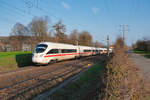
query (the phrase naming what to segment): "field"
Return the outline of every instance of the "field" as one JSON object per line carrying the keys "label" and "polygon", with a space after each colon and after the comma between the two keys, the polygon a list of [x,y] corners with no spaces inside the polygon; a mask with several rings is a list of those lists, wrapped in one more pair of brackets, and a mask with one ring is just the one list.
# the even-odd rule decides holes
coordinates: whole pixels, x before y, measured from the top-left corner
{"label": "field", "polygon": [[76,80],[69,83],[65,86],[60,89],[53,94],[52,93],[51,99],[56,100],[71,100],[76,99],[78,100],[83,99],[87,100],[85,99],[92,97],[92,98],[96,98],[96,96],[99,91],[100,85],[102,86],[100,76],[104,71],[105,64],[101,62],[100,63],[92,67],[85,72]]}
{"label": "field", "polygon": [[0,70],[7,70],[16,69],[22,67],[28,66],[33,64],[31,59],[32,55],[32,52],[25,52],[20,51],[16,52],[0,52]]}
{"label": "field", "polygon": [[144,51],[134,50],[133,52],[141,55],[145,57],[150,59],[150,51]]}

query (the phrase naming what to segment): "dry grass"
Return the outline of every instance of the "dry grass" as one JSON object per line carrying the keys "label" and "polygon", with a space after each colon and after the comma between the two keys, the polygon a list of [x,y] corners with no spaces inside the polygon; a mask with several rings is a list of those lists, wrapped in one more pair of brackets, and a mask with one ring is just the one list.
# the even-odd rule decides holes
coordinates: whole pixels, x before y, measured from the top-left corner
{"label": "dry grass", "polygon": [[106,85],[105,90],[104,88],[104,92],[100,97],[101,99],[106,100],[145,100],[146,93],[148,90],[146,87],[146,83],[141,73],[137,67],[130,61],[125,53],[124,54],[125,50],[122,40],[121,42],[121,39],[119,39],[116,41],[115,54],[112,59],[111,59],[107,65],[106,72],[106,77],[104,78],[104,82]]}

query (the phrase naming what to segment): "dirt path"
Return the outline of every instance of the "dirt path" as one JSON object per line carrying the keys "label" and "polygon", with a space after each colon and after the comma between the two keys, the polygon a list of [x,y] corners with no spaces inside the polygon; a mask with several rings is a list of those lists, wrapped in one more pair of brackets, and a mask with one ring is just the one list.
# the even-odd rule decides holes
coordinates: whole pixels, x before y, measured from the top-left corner
{"label": "dirt path", "polygon": [[132,53],[131,53],[129,57],[137,66],[138,68],[139,66],[139,68],[143,73],[148,81],[150,82],[150,59],[144,57],[138,54]]}

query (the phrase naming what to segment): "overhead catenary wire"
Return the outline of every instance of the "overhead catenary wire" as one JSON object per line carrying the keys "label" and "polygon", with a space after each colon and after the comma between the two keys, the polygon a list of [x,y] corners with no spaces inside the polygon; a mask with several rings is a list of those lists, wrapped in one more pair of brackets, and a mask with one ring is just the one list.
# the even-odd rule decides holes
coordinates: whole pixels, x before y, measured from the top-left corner
{"label": "overhead catenary wire", "polygon": [[[12,10],[14,13],[14,10],[17,11],[19,16],[24,16],[24,14],[30,16],[35,17],[35,16],[32,12],[30,13],[27,11],[17,7],[5,1],[1,0],[0,3],[1,3],[7,6],[8,7],[14,9]],[[62,18],[57,17],[56,15],[51,13],[49,9],[48,11],[43,8],[40,7],[40,5],[38,5],[39,3],[35,6],[35,4],[33,7],[38,10],[39,10],[44,13],[53,17],[57,20],[61,20]],[[79,27],[84,27],[87,25],[83,24],[85,25],[82,25],[78,23],[77,24],[73,24],[73,25],[75,25]],[[71,23],[71,24],[69,25],[71,26],[67,26],[73,28],[71,29],[76,29],[76,28],[72,26],[72,25],[72,22],[70,22],[71,21],[69,20],[69,22],[68,22],[66,23]],[[97,40],[100,40],[97,38],[96,36]],[[72,18],[70,18],[68,19],[71,19]],[[31,5],[33,5],[32,3]],[[25,3],[25,0],[24,1]]]}
{"label": "overhead catenary wire", "polygon": [[[31,16],[34,17],[34,15],[33,14],[19,8],[10,4],[4,1],[1,0],[0,2],[24,14],[26,14]],[[35,7],[37,9],[51,16],[52,16],[58,20],[61,20],[62,19],[54,15],[54,14],[51,14],[51,12],[47,11],[40,7],[39,5],[37,7]],[[79,24],[76,25],[82,27],[83,25]],[[34,8],[34,4],[32,4],[32,2],[30,2],[32,6],[33,5]],[[24,2],[27,0],[24,0]],[[69,27],[71,27],[70,25]],[[85,25],[84,25],[85,26]]]}
{"label": "overhead catenary wire", "polygon": [[[10,6],[1,4],[1,3],[0,1],[0,6],[4,8],[5,12],[2,13],[7,13],[7,15],[14,16],[17,12],[17,17],[16,15],[17,18],[20,17],[18,18],[24,20],[25,19],[24,15],[25,16],[23,13],[19,12],[18,11],[13,9],[12,11],[12,8]],[[17,21],[14,21],[14,17],[11,17],[11,20],[12,18],[15,23]],[[1,17],[3,17],[2,15]],[[9,17],[9,19],[10,19],[10,18]],[[15,18],[15,20],[16,20],[16,19]]]}
{"label": "overhead catenary wire", "polygon": [[[49,11],[53,11],[50,9],[48,11],[43,8],[43,6],[41,9],[40,4],[40,0],[39,3],[37,4],[39,4],[37,8],[35,5],[35,8],[40,10],[47,14],[49,14],[54,17],[58,20],[59,20],[63,19],[58,17],[53,13]],[[76,25],[81,27],[86,25],[82,25],[78,23],[77,25],[76,23]],[[72,24],[71,21],[70,23],[71,18],[67,18],[69,19],[69,23]],[[44,3],[47,4],[49,3]],[[44,0],[43,2],[45,2]],[[32,5],[34,5],[33,3]]]}
{"label": "overhead catenary wire", "polygon": [[34,16],[34,15],[26,11],[15,6],[6,2],[2,0],[0,2],[11,7],[12,8],[17,10],[23,13],[26,13],[27,15]]}

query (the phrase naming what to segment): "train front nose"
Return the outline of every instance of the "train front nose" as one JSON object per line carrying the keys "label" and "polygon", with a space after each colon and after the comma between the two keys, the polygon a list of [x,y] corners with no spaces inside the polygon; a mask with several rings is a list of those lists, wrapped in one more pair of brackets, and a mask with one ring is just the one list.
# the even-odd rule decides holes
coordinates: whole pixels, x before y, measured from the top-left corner
{"label": "train front nose", "polygon": [[42,63],[42,58],[37,54],[33,54],[32,57],[32,62],[35,63]]}
{"label": "train front nose", "polygon": [[47,64],[48,62],[48,60],[44,58],[44,54],[33,54],[32,59],[33,64],[34,63],[41,64]]}

